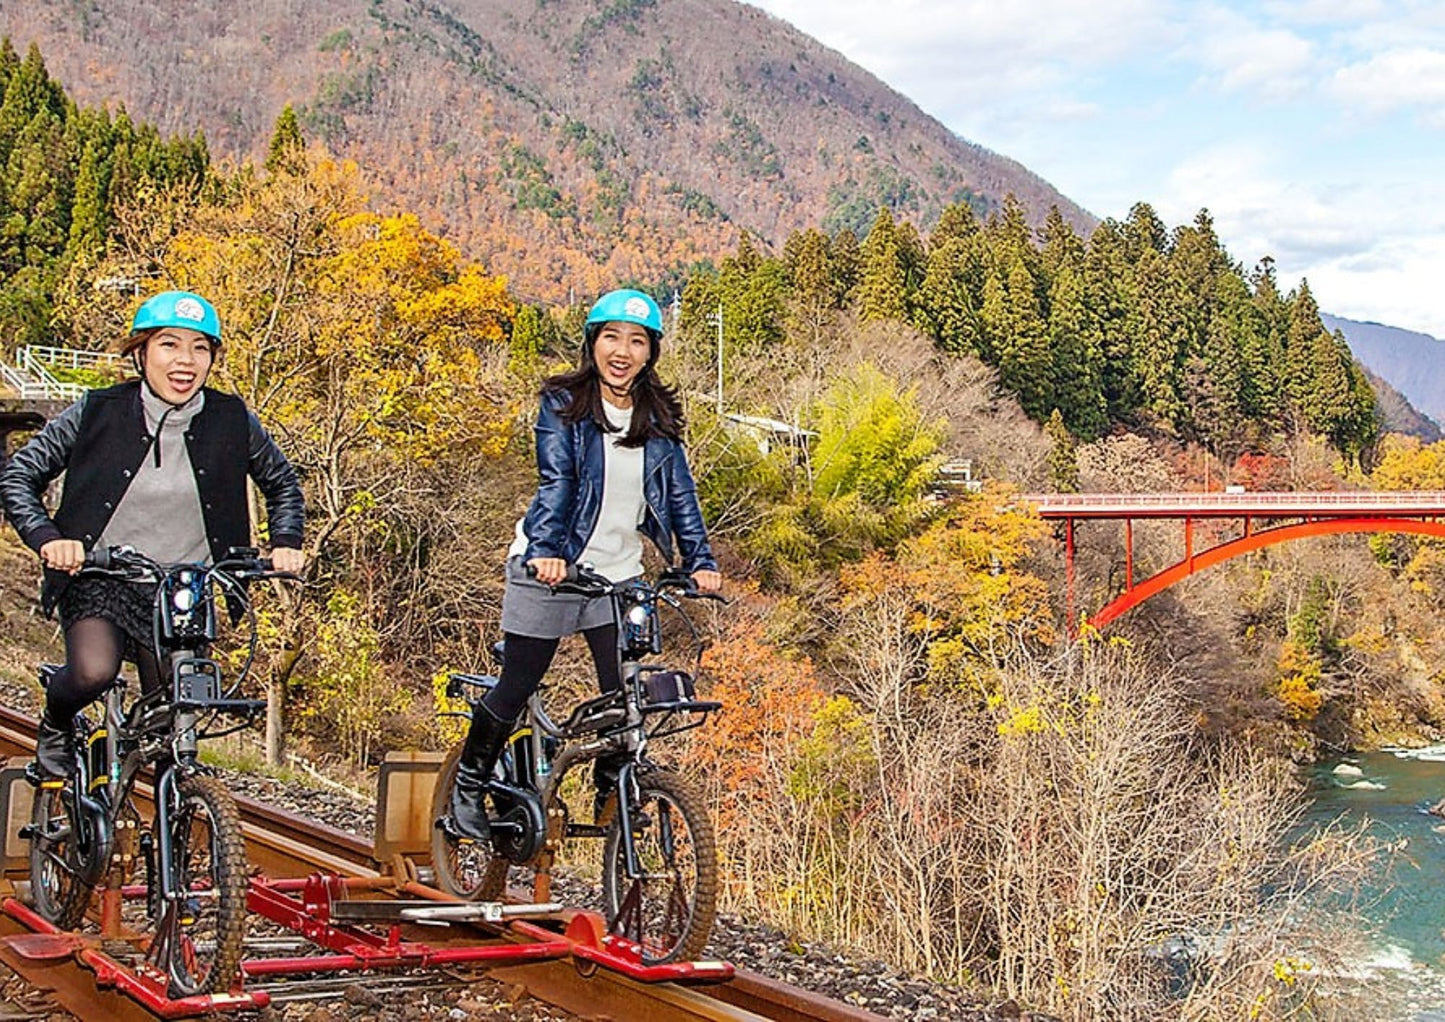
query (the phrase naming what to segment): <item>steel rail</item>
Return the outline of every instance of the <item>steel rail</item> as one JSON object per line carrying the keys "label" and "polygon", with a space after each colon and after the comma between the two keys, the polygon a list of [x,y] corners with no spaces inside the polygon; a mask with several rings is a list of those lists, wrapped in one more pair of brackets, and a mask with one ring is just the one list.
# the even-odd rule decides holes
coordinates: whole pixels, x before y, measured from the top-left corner
{"label": "steel rail", "polygon": [[[727,982],[697,988],[668,983],[648,984],[603,971],[585,979],[570,961],[552,960],[486,970],[488,977],[524,987],[532,997],[585,1018],[606,1017],[664,1022],[687,1020],[730,1022],[882,1022],[881,1016],[742,968]],[[372,844],[354,835],[237,794],[250,862],[272,876],[302,876],[324,871],[360,881],[370,897],[425,897],[443,902],[455,899],[406,877],[387,877],[372,856]],[[103,1018],[124,1022],[142,1022],[156,1017],[136,1002],[112,990],[97,988],[94,975],[68,955],[43,962],[20,954],[0,941],[0,959],[36,988],[50,992],[61,1005],[82,1019]],[[0,705],[0,756],[33,755],[36,719]],[[0,936],[27,932],[14,920],[0,913]],[[403,926],[403,932],[435,942],[435,928]],[[138,801],[149,798],[149,787],[137,785]]]}

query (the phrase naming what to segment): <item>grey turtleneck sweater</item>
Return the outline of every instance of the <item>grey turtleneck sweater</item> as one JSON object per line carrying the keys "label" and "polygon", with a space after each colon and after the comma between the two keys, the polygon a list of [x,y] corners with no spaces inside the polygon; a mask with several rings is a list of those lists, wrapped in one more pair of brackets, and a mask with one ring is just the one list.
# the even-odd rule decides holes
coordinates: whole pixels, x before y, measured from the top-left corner
{"label": "grey turtleneck sweater", "polygon": [[203,409],[205,394],[200,391],[183,406],[170,406],[152,392],[147,384],[140,387],[147,431],[153,440],[151,449],[99,538],[97,546],[128,545],[162,563],[206,562],[210,556],[201,504],[184,435],[193,418]]}

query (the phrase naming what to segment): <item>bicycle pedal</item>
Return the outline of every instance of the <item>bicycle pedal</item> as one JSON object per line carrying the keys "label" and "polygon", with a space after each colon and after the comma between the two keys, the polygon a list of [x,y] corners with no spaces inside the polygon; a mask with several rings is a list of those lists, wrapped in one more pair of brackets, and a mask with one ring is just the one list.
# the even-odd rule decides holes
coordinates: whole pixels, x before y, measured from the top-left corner
{"label": "bicycle pedal", "polygon": [[35,838],[38,834],[36,827],[32,824],[25,824],[19,830],[17,836],[23,840],[29,840]]}

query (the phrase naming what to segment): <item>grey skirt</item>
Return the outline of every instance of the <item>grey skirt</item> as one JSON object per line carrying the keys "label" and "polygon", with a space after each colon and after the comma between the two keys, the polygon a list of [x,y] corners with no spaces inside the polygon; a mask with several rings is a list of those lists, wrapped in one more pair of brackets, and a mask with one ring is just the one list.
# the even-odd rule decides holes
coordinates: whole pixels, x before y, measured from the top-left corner
{"label": "grey skirt", "polygon": [[613,623],[611,600],[607,598],[593,598],[567,593],[555,593],[547,586],[527,576],[520,556],[510,556],[506,563],[506,582],[502,603],[501,628],[504,633],[547,639],[561,638],[578,632]]}

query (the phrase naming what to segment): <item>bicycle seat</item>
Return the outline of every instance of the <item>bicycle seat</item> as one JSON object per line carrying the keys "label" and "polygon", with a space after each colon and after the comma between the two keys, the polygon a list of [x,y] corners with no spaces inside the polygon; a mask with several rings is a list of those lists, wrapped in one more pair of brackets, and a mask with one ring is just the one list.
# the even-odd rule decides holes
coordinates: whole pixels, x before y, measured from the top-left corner
{"label": "bicycle seat", "polygon": [[476,702],[497,685],[499,679],[493,675],[453,672],[448,675],[447,696],[454,699],[465,697],[469,702]]}

